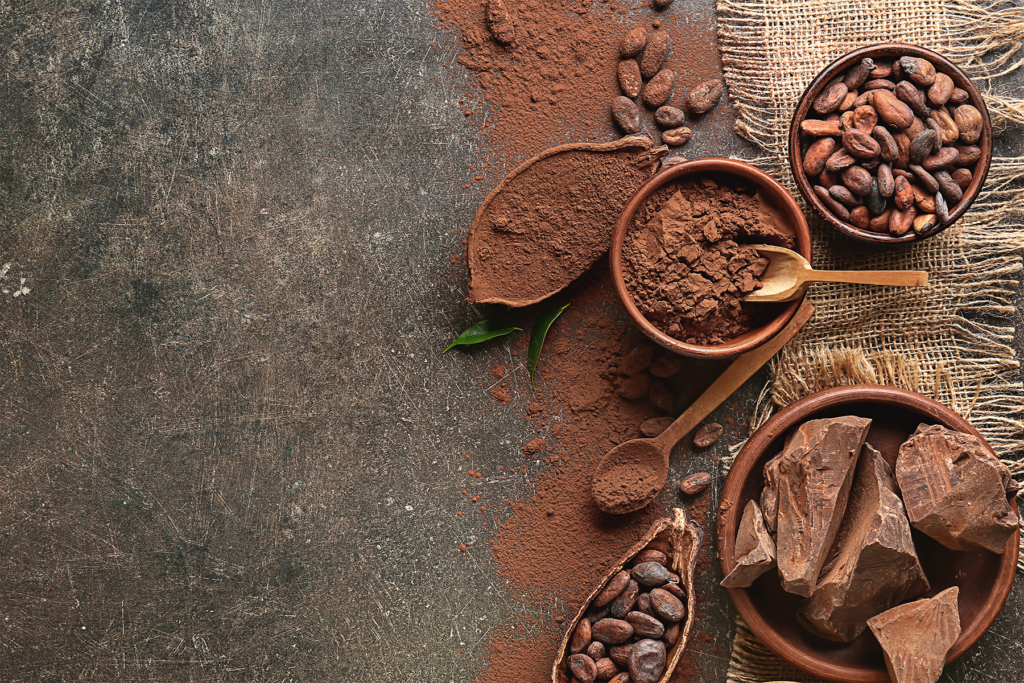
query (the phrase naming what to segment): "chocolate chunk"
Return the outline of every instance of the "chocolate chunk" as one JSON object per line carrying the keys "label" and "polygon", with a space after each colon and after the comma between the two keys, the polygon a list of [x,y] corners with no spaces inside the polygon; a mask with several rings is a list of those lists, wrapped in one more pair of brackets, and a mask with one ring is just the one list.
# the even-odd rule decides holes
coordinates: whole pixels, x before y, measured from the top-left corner
{"label": "chocolate chunk", "polygon": [[1009,471],[986,447],[981,440],[972,435],[953,431],[939,425],[923,425],[901,446],[896,465],[896,476],[911,525],[951,549],[958,550],[981,547],[996,553],[1004,553],[1009,539],[1017,528],[1019,519],[1008,503],[1006,494],[1010,475]]}
{"label": "chocolate chunk", "polygon": [[959,588],[954,586],[929,599],[924,599],[898,606],[868,620],[868,625],[883,649],[886,666],[891,680],[897,683],[935,683],[940,678],[947,653],[961,633],[958,605]]}
{"label": "chocolate chunk", "polygon": [[[802,424],[787,438],[783,452],[765,466],[765,477],[777,490],[776,536],[778,564],[784,590],[806,597],[810,596],[842,521],[855,469],[871,420],[853,416],[808,421]],[[812,517],[815,524],[807,524]]]}
{"label": "chocolate chunk", "polygon": [[878,451],[866,443],[859,461],[844,520],[837,539],[838,558],[820,580],[812,596],[801,603],[797,616],[802,625],[818,635],[838,642],[851,642],[866,629],[868,619],[910,598],[916,597],[930,588],[916,554],[910,528],[903,505],[896,492],[896,482],[890,469]]}
{"label": "chocolate chunk", "polygon": [[733,570],[722,580],[721,585],[725,587],[749,587],[763,573],[776,566],[776,546],[765,525],[761,509],[754,500],[750,500],[744,509],[734,546],[733,559],[737,563]]}

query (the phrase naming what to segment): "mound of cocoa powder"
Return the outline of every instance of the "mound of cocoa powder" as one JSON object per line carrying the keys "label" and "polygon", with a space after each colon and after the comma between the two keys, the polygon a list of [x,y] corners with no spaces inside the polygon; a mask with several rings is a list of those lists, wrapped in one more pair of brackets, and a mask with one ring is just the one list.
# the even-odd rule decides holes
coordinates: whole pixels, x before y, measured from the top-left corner
{"label": "mound of cocoa powder", "polygon": [[761,303],[744,305],[742,298],[761,287],[760,277],[769,263],[749,244],[768,243],[792,248],[795,241],[776,226],[753,189],[726,187],[709,178],[671,184],[659,189],[637,213],[622,249],[624,282],[636,306],[647,319],[666,334],[691,344],[712,345],[723,343],[762,324],[777,313],[776,307]]}

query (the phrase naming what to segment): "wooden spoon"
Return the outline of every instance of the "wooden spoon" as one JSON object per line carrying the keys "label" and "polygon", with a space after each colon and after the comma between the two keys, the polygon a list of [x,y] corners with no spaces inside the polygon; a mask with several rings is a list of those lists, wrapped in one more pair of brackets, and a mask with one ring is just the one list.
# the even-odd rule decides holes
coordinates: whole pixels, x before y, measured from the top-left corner
{"label": "wooden spoon", "polygon": [[853,271],[824,271],[812,269],[807,260],[798,253],[782,247],[767,245],[752,245],[760,254],[771,261],[762,277],[762,288],[744,297],[745,302],[771,302],[788,301],[796,298],[804,292],[808,284],[814,282],[831,282],[911,287],[927,285],[928,273],[921,271],[887,271],[875,270]]}
{"label": "wooden spoon", "polygon": [[812,316],[815,307],[806,301],[782,331],[763,345],[739,356],[703,394],[658,437],[635,439],[620,444],[607,453],[598,465],[592,482],[592,493],[597,506],[605,512],[623,514],[643,508],[651,502],[664,487],[668,472],[670,454],[673,447],[741,386],[794,336]]}

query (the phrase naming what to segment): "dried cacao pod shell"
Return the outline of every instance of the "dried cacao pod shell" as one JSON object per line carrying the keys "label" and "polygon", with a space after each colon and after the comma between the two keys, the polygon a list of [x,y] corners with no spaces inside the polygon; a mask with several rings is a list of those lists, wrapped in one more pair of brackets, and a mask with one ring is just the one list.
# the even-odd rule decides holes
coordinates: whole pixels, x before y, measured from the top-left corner
{"label": "dried cacao pod shell", "polygon": [[[666,663],[657,683],[668,683],[688,643],[696,613],[694,575],[697,557],[704,534],[695,523],[689,520],[684,509],[676,508],[673,515],[656,521],[639,542],[632,547],[593,589],[567,627],[565,635],[556,654],[552,670],[552,683],[571,683],[572,678],[568,663],[572,635],[580,621],[585,619],[592,602],[621,571],[644,551],[651,548],[664,552],[668,557],[672,572],[680,577],[680,585],[685,591],[687,598],[683,603],[686,612],[685,621],[681,622],[677,638],[666,654]],[[608,658],[622,666],[628,664],[633,644],[613,644],[608,650]]]}

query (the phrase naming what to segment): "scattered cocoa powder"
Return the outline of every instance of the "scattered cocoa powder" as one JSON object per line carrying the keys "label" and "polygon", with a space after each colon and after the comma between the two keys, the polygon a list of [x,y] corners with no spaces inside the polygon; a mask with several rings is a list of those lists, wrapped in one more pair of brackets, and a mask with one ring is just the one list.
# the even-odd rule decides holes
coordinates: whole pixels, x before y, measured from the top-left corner
{"label": "scattered cocoa powder", "polygon": [[773,224],[752,188],[733,188],[721,185],[709,177],[696,181],[670,183],[657,190],[637,212],[622,249],[624,281],[637,307],[648,320],[667,334],[690,344],[712,345],[723,343],[761,324],[769,316],[777,314],[776,306],[742,303],[742,298],[760,287],[760,277],[768,263],[748,243],[768,243],[792,247],[795,241]]}

